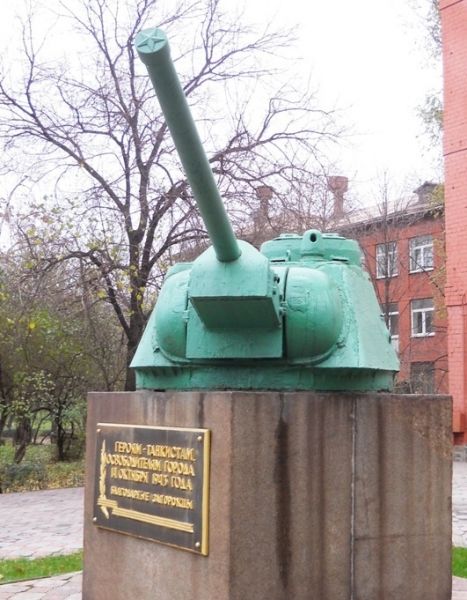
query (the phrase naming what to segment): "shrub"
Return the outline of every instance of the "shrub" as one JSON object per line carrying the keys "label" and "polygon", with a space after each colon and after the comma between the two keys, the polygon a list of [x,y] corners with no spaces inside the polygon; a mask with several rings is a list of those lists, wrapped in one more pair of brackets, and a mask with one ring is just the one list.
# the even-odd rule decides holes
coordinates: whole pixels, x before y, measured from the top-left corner
{"label": "shrub", "polygon": [[0,492],[13,492],[84,486],[84,460],[69,462],[57,462],[55,458],[55,447],[49,444],[37,445],[30,445],[27,449],[26,456],[23,462],[19,464],[13,463],[14,449],[11,443],[7,441],[5,445],[0,447]]}
{"label": "shrub", "polygon": [[8,492],[30,490],[38,490],[47,488],[48,479],[46,466],[43,463],[26,461],[19,464],[11,464],[3,465],[0,471],[0,486],[3,492]]}

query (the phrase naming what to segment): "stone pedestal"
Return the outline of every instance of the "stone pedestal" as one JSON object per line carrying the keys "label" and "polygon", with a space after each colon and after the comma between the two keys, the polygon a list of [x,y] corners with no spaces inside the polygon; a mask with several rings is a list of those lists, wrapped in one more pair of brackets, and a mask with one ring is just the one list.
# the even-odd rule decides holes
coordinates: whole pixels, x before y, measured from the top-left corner
{"label": "stone pedestal", "polygon": [[[451,398],[368,393],[189,392],[165,393],[145,391],[132,393],[91,393],[88,405],[87,470],[85,510],[85,558],[83,600],[366,600],[451,600]],[[211,464],[209,556],[205,557],[145,540],[97,528],[92,522],[95,480],[96,424],[100,422],[172,427],[207,428],[212,432]]]}

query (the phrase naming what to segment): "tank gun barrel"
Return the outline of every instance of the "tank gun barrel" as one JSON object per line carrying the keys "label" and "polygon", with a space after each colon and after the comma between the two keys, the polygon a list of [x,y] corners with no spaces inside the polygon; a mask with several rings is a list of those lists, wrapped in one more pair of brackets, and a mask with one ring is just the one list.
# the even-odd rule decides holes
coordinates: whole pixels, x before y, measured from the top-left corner
{"label": "tank gun barrel", "polygon": [[136,37],[135,44],[139,57],[146,66],[182,164],[191,187],[218,259],[223,262],[229,262],[238,258],[241,252],[214,179],[213,173],[188,106],[187,101],[170,56],[169,44],[165,33],[159,29],[148,29],[140,32]]}

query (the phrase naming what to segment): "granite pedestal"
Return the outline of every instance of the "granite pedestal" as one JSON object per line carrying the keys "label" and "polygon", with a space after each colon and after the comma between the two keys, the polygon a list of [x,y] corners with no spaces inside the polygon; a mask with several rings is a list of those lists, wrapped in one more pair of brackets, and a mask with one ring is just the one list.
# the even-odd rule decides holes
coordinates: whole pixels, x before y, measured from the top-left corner
{"label": "granite pedestal", "polygon": [[[140,392],[130,393],[93,393],[89,395],[87,444],[83,600],[423,600],[449,600],[451,596],[451,398],[369,393],[187,392]],[[96,527],[92,522],[95,483],[96,425],[100,422],[173,427],[206,428],[212,431],[209,532],[209,555],[205,557],[164,545]]]}

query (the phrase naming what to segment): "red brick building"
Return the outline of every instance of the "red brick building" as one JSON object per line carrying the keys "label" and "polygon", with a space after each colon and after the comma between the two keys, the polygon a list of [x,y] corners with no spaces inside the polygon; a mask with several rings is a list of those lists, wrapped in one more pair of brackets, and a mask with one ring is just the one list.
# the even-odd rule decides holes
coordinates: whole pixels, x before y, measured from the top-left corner
{"label": "red brick building", "polygon": [[444,303],[444,214],[443,205],[436,202],[436,185],[426,183],[417,190],[414,196],[392,206],[387,205],[368,211],[366,215],[359,214],[349,217],[354,222],[339,228],[344,235],[358,240],[365,254],[366,266],[374,282],[380,305],[387,321],[394,344],[399,354],[401,365],[397,389],[402,392],[433,393],[448,393],[446,317]]}
{"label": "red brick building", "polygon": [[[308,216],[305,228],[315,227],[329,231],[337,231],[346,237],[358,240],[365,256],[366,267],[372,278],[381,308],[390,330],[393,343],[399,355],[401,366],[396,390],[409,393],[448,393],[447,334],[446,311],[444,299],[445,269],[444,226],[444,205],[440,197],[440,186],[430,183],[423,184],[409,197],[395,202],[356,211],[346,206],[345,195],[348,189],[348,179],[343,176],[330,176],[327,182],[331,198],[325,205],[326,219],[321,214]],[[294,223],[277,221],[268,213],[268,203],[275,192],[264,185],[256,191],[260,205],[254,216],[254,227],[248,232],[241,232],[241,237],[258,246],[265,240],[274,238],[280,232],[294,230]]]}
{"label": "red brick building", "polygon": [[448,338],[449,392],[453,396],[454,408],[454,421],[455,443],[467,443],[466,421],[467,409],[467,203],[467,8],[467,0],[440,0],[439,4],[441,14],[443,41],[444,85],[444,145],[445,167],[445,194],[446,206],[445,215],[446,237],[446,303],[448,315]]}

